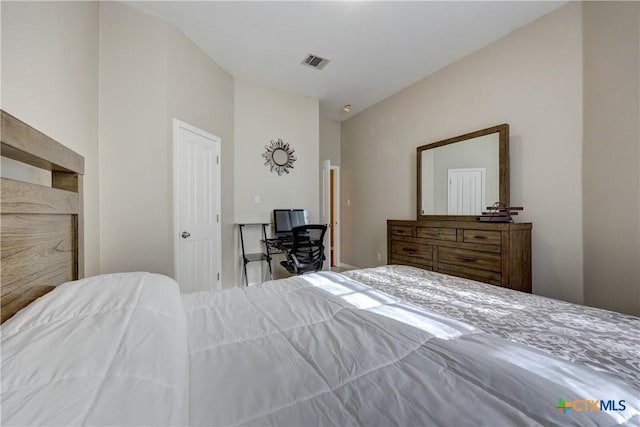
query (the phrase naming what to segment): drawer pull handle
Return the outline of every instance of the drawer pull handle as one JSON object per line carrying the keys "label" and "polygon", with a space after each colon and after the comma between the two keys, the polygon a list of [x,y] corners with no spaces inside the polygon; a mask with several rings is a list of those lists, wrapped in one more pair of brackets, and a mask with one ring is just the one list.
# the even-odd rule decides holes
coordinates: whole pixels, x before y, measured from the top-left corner
{"label": "drawer pull handle", "polygon": [[478,235],[473,237],[476,239],[481,240],[486,240],[487,238],[487,236]]}
{"label": "drawer pull handle", "polygon": [[410,248],[404,248],[402,249],[404,252],[415,253],[416,251],[416,249]]}
{"label": "drawer pull handle", "polygon": [[467,262],[476,262],[478,259],[474,257],[457,256],[459,257],[457,257],[460,261]]}

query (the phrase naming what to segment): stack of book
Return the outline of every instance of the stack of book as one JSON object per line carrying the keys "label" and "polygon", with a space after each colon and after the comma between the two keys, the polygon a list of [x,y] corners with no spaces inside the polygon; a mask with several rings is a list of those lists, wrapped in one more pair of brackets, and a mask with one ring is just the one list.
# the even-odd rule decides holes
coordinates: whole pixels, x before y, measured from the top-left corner
{"label": "stack of book", "polygon": [[501,203],[497,202],[492,206],[487,208],[487,211],[481,213],[483,214],[476,219],[484,222],[514,222],[512,216],[518,215],[518,211],[522,211],[524,207],[508,207]]}

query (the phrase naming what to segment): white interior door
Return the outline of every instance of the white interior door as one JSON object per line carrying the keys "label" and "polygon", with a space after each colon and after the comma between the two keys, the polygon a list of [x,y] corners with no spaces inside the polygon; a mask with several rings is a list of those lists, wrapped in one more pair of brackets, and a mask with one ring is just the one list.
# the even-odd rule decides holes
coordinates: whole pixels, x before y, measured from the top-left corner
{"label": "white interior door", "polygon": [[325,234],[325,261],[323,266],[323,270],[327,270],[330,269],[330,243],[329,235],[331,232],[330,207],[330,198],[331,194],[330,183],[330,173],[331,167],[330,160],[325,160],[321,162],[320,174],[321,172],[320,181],[320,209],[319,222],[328,226],[327,232]]}
{"label": "white interior door", "polygon": [[183,292],[220,289],[220,267],[221,263],[220,244],[220,139],[192,126],[174,119],[174,231],[175,269],[176,279]]}
{"label": "white interior door", "polygon": [[469,168],[465,169],[448,169],[448,215],[480,215],[485,205],[484,182],[485,172],[485,168]]}

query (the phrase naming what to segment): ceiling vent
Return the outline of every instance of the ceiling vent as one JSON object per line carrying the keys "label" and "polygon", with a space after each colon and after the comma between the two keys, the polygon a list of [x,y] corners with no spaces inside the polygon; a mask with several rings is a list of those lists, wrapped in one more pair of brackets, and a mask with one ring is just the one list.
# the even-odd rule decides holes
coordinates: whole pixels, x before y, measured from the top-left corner
{"label": "ceiling vent", "polygon": [[305,59],[301,62],[301,64],[318,70],[322,70],[330,61],[329,60],[312,54],[308,54]]}

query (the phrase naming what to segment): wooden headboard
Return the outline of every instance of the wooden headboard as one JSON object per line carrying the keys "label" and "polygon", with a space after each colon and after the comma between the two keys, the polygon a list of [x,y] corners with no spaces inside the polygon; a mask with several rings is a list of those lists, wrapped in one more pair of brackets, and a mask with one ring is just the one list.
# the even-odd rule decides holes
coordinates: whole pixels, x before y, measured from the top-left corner
{"label": "wooden headboard", "polygon": [[0,211],[1,215],[0,236],[0,317],[2,322],[37,298],[53,289],[56,285],[83,277],[83,212],[82,175],[84,171],[84,158],[1,109],[0,131],[1,155],[51,172],[51,187],[33,184],[4,178],[0,178]]}

